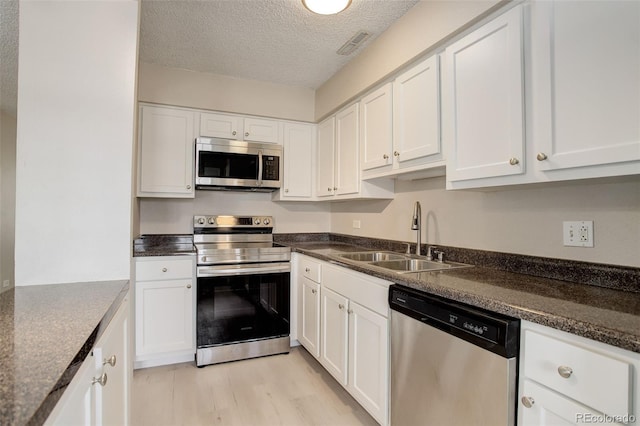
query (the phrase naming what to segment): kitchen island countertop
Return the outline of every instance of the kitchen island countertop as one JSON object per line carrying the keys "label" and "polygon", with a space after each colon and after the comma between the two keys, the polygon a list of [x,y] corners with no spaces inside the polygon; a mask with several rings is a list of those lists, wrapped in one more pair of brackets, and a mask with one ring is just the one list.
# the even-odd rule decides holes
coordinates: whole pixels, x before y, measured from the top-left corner
{"label": "kitchen island countertop", "polygon": [[39,425],[45,421],[71,379],[109,323],[129,289],[129,281],[115,281],[43,285],[17,287],[0,294],[0,425]]}

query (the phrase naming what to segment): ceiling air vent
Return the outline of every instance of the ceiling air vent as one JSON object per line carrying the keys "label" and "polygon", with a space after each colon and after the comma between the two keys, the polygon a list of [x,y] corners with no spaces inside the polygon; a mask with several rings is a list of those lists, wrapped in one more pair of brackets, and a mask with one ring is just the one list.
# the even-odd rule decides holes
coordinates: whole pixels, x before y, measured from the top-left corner
{"label": "ceiling air vent", "polygon": [[369,38],[370,33],[362,30],[359,31],[341,47],[337,50],[337,54],[342,55],[349,55],[361,45],[365,40]]}

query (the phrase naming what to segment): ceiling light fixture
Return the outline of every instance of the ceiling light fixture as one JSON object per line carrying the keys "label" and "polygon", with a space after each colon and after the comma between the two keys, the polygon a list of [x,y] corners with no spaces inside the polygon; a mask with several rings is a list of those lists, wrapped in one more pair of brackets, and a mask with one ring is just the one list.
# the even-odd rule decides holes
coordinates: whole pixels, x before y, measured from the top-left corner
{"label": "ceiling light fixture", "polygon": [[323,15],[330,15],[339,13],[346,9],[350,5],[352,0],[302,0],[303,5],[312,12]]}

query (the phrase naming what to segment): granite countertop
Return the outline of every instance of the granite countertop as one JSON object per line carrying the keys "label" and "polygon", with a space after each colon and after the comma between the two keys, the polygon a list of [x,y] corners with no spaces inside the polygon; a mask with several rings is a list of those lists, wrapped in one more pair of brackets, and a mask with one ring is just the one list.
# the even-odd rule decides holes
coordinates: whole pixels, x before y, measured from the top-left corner
{"label": "granite countertop", "polygon": [[[478,266],[443,271],[401,274],[360,262],[348,260],[338,257],[338,253],[373,250],[369,247],[331,241],[287,241],[294,251],[428,293],[525,320],[531,321],[635,352],[640,353],[640,293],[535,276]],[[629,280],[635,282],[636,276]],[[631,274],[636,273],[631,267]]]}
{"label": "granite countertop", "polygon": [[0,425],[38,425],[44,422],[81,364],[89,353],[115,313],[129,289],[129,281],[109,281],[105,282],[78,283],[17,287],[0,294]]}
{"label": "granite countertop", "polygon": [[135,239],[133,243],[133,257],[160,256],[169,256],[192,255],[196,255],[196,249],[193,243],[193,236],[189,234],[183,235],[142,235]]}

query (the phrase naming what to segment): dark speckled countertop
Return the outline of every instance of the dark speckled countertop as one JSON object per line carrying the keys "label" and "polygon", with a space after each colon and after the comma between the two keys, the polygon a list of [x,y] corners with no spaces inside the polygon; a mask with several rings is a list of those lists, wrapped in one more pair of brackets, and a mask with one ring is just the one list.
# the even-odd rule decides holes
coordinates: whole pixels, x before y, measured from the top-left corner
{"label": "dark speckled countertop", "polygon": [[0,425],[40,425],[45,421],[66,387],[115,313],[129,289],[129,281],[110,281],[106,282],[77,283],[18,287],[0,294]]}
{"label": "dark speckled countertop", "polygon": [[[496,312],[548,326],[635,352],[640,354],[640,292],[629,291],[628,287],[636,288],[640,270],[633,268],[601,268],[595,264],[594,268],[610,271],[611,280],[624,282],[604,282],[601,271],[592,272],[597,278],[592,277],[588,271],[584,271],[585,280],[600,279],[602,286],[590,285],[478,266],[444,271],[401,274],[363,263],[339,258],[338,253],[377,249],[382,250],[399,249],[407,244],[394,246],[392,242],[371,244],[367,239],[346,239],[342,241],[303,239],[283,235],[277,242],[291,246],[293,251],[307,255],[415,289]],[[551,260],[545,269],[555,269]],[[624,290],[610,288],[619,284]],[[558,275],[563,271],[548,272]],[[561,261],[562,268],[567,261]],[[577,265],[571,265],[573,271]]]}

